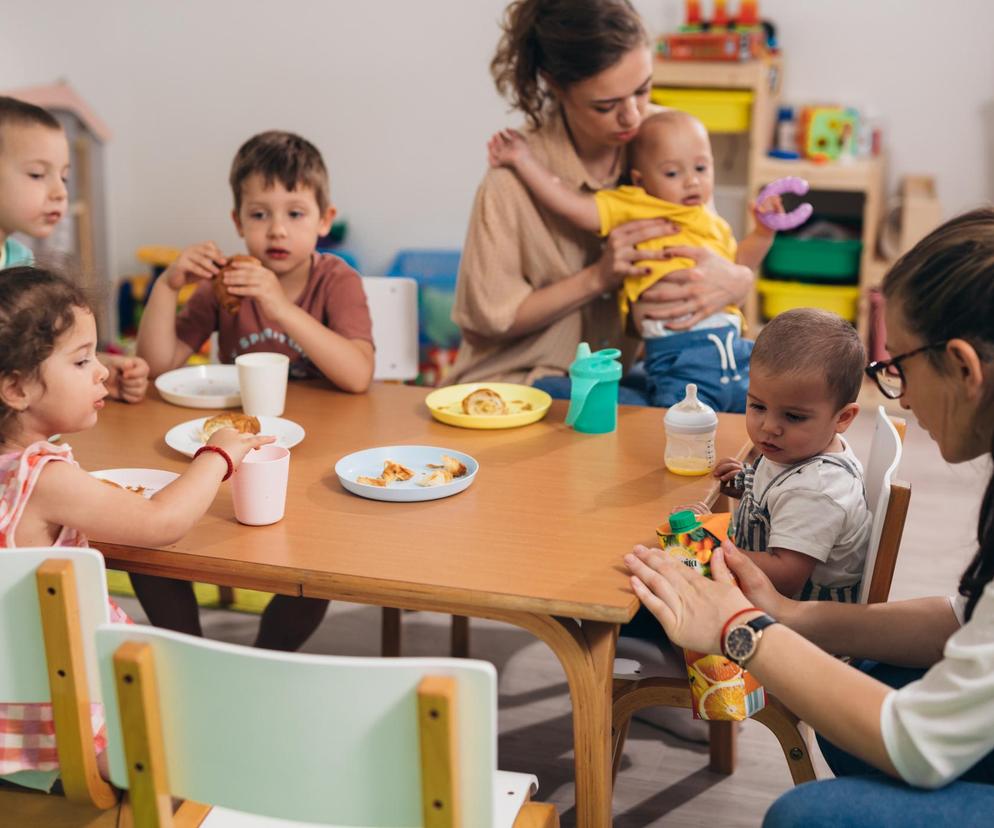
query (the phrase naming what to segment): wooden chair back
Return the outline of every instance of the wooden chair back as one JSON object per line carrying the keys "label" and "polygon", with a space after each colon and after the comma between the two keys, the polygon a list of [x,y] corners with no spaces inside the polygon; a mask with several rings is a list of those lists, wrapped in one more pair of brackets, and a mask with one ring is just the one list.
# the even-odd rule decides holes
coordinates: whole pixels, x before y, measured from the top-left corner
{"label": "wooden chair back", "polygon": [[882,406],[878,406],[876,424],[864,476],[867,496],[873,518],[870,541],[864,566],[864,572],[859,597],[861,604],[887,601],[910,500],[911,485],[896,480],[895,475],[902,456],[902,446],[907,424],[903,419],[889,417]]}
{"label": "wooden chair back", "polygon": [[[258,815],[330,825],[493,826],[498,806],[509,807],[507,791],[496,789],[497,688],[495,667],[485,662],[448,659],[379,659],[306,655],[257,650],[156,629],[105,625],[97,631],[97,645],[107,710],[111,778],[129,791],[137,825],[171,826],[170,796]],[[526,801],[535,777],[507,774],[529,780],[519,793],[518,808]]]}
{"label": "wooden chair back", "polygon": [[98,774],[89,703],[101,701],[94,638],[96,626],[109,623],[105,568],[103,558],[96,550],[60,547],[4,549],[0,555],[0,700],[10,703],[52,703],[58,755],[63,786],[68,800],[102,809],[110,808],[117,803],[117,793]]}

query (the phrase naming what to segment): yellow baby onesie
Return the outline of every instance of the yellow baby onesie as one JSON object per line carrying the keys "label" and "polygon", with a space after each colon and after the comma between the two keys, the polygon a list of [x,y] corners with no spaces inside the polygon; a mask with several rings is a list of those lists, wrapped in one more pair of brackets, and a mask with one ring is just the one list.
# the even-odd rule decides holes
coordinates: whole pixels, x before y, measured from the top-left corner
{"label": "yellow baby onesie", "polygon": [[[617,226],[635,220],[653,218],[665,218],[680,227],[679,233],[642,242],[636,246],[641,250],[659,250],[679,245],[706,247],[730,261],[735,262],[737,246],[734,236],[727,222],[703,205],[686,206],[665,201],[648,194],[642,187],[622,186],[617,188],[600,190],[594,194],[600,217],[600,234],[605,237]],[[619,295],[619,302],[623,318],[627,316],[630,305],[649,287],[671,272],[692,267],[696,264],[691,259],[680,257],[667,260],[643,262],[652,271],[647,275],[626,277]],[[740,313],[734,305],[726,309],[733,313]]]}

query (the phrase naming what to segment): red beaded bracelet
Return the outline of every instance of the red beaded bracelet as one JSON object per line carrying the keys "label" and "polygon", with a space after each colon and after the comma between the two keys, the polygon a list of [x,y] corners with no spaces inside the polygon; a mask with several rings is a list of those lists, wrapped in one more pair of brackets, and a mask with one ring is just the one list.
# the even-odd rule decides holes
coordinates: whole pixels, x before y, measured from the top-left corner
{"label": "red beaded bracelet", "polygon": [[719,640],[719,646],[723,654],[725,653],[725,639],[730,627],[735,619],[744,614],[751,612],[763,612],[759,607],[751,606],[736,612],[726,621],[722,629]]}
{"label": "red beaded bracelet", "polygon": [[194,459],[204,452],[214,452],[221,456],[225,461],[227,465],[227,471],[222,479],[222,483],[232,477],[234,470],[233,462],[227,452],[221,447],[213,445],[204,445],[195,452]]}

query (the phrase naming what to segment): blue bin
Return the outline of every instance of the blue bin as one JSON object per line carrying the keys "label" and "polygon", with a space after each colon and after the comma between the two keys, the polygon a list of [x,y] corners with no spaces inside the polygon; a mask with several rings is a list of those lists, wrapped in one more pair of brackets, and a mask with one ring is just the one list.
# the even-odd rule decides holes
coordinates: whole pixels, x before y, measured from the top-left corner
{"label": "blue bin", "polygon": [[450,319],[453,304],[461,251],[440,249],[406,249],[398,252],[385,275],[413,278],[419,285],[419,337],[422,345],[444,348],[456,348],[461,338],[460,330]]}

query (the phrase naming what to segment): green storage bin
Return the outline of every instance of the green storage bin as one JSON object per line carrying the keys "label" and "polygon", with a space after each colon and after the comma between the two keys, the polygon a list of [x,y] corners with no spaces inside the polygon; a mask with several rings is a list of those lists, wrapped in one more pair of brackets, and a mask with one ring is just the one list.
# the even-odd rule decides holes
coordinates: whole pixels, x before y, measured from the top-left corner
{"label": "green storage bin", "polygon": [[763,271],[772,276],[820,279],[836,281],[857,280],[863,243],[859,240],[805,239],[790,236],[777,235],[763,264]]}

